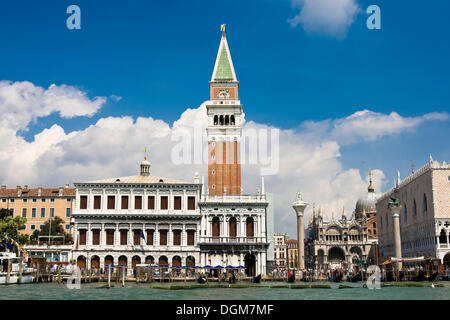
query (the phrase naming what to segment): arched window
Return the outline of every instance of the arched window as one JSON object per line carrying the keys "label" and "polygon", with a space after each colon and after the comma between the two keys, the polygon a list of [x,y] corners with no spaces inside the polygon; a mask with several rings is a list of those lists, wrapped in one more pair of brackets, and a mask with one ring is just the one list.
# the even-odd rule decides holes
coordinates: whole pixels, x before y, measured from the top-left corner
{"label": "arched window", "polygon": [[224,125],[224,119],[223,115],[220,115],[219,119],[219,123],[220,125]]}
{"label": "arched window", "polygon": [[212,236],[215,237],[219,237],[220,235],[220,222],[218,217],[214,217],[212,220]]}
{"label": "arched window", "polygon": [[440,234],[439,241],[440,244],[447,243],[447,235],[445,229],[442,229]]}
{"label": "arched window", "polygon": [[407,208],[406,203],[403,204],[404,212],[404,222],[407,222]]}
{"label": "arched window", "polygon": [[246,236],[249,237],[253,237],[254,235],[254,221],[252,217],[248,217],[246,220]]}
{"label": "arched window", "polygon": [[225,125],[229,125],[229,117],[227,114],[225,117]]}
{"label": "arched window", "polygon": [[235,116],[233,115],[231,115],[230,119],[230,123],[231,125],[235,125]]}
{"label": "arched window", "polygon": [[214,117],[214,125],[218,125],[218,117],[216,114]]}
{"label": "arched window", "polygon": [[413,205],[413,215],[416,216],[417,216],[417,210],[416,201],[414,198]]}
{"label": "arched window", "polygon": [[427,199],[426,194],[424,194],[423,199],[423,214],[425,215],[427,212]]}
{"label": "arched window", "polygon": [[231,217],[229,221],[229,236],[232,237],[236,237],[237,231],[237,221],[235,217]]}

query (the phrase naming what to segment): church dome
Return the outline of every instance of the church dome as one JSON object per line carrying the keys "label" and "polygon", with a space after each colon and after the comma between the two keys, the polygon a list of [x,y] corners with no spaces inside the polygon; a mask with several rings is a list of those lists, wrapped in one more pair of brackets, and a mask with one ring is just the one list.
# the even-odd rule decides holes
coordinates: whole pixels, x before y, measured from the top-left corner
{"label": "church dome", "polygon": [[373,196],[372,198],[370,193],[366,196],[368,197],[363,197],[359,198],[356,204],[355,209],[355,213],[358,214],[362,213],[364,211],[367,213],[376,211],[375,200]]}
{"label": "church dome", "polygon": [[372,180],[371,173],[370,174],[370,183],[368,187],[368,191],[366,195],[362,197],[359,198],[356,204],[355,209],[355,214],[362,214],[364,210],[367,213],[376,211],[376,200],[374,188],[372,184]]}

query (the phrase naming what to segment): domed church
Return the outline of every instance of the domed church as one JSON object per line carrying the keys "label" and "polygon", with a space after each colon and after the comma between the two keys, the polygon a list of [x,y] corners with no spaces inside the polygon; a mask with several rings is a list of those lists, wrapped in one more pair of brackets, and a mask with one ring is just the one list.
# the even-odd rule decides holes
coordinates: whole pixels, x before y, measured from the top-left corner
{"label": "domed church", "polygon": [[359,198],[356,204],[354,214],[356,220],[361,220],[362,217],[366,216],[367,225],[368,239],[376,241],[378,238],[377,231],[376,208],[376,197],[374,188],[372,182],[372,174],[370,171],[369,175],[370,181],[367,194],[364,196]]}

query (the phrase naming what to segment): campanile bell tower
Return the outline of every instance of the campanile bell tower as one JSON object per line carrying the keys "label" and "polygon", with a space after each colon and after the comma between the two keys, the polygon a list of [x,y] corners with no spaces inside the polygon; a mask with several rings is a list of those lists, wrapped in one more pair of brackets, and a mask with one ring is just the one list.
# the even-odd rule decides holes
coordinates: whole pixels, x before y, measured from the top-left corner
{"label": "campanile bell tower", "polygon": [[210,195],[239,195],[241,190],[240,142],[242,131],[241,124],[243,119],[242,106],[240,102],[238,93],[239,87],[232,61],[226,37],[225,29],[225,25],[221,26],[222,35],[212,77],[209,83],[210,93],[210,99],[206,105],[208,118],[208,125],[207,129],[209,158],[208,161],[208,189]]}

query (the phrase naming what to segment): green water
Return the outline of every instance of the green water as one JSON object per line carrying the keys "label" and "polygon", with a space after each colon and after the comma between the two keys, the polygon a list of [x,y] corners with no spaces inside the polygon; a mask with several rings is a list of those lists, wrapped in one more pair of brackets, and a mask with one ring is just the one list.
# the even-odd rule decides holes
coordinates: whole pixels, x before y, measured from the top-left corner
{"label": "green water", "polygon": [[362,287],[363,283],[345,283],[340,284],[349,286],[353,288],[338,289],[339,283],[320,283],[330,285],[332,289],[311,289],[269,288],[261,286],[268,285],[286,285],[286,283],[263,283],[259,287],[239,288],[203,288],[176,290],[152,289],[150,285],[159,285],[167,287],[171,285],[184,285],[183,283],[177,284],[162,283],[144,284],[126,283],[124,289],[114,282],[117,286],[107,290],[104,283],[94,283],[82,284],[80,290],[69,290],[65,284],[48,283],[0,286],[0,300],[16,299],[21,300],[52,300],[56,299],[69,300],[143,300],[181,300],[185,299],[194,300],[236,300],[245,299],[252,300],[256,299],[267,300],[275,299],[286,300],[333,300],[342,299],[351,300],[366,299],[375,300],[379,299],[396,300],[410,299],[429,300],[450,300],[450,282],[438,282],[445,286],[432,288],[428,282],[423,283],[424,287],[386,287],[376,290],[372,290]]}

